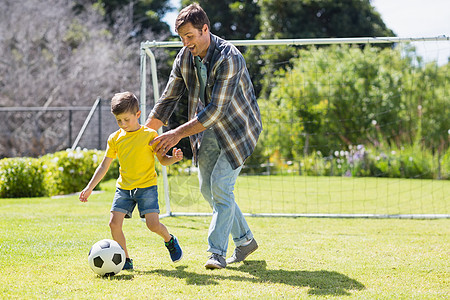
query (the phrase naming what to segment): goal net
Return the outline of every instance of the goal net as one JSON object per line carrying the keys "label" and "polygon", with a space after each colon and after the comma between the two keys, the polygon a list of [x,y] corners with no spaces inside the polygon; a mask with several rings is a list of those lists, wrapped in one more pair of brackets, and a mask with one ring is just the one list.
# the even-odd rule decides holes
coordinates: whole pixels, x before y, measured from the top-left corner
{"label": "goal net", "polygon": [[[251,216],[404,218],[450,218],[450,102],[449,91],[450,63],[450,41],[448,37],[419,38],[379,38],[269,40],[231,41],[243,52],[255,87],[263,121],[263,131],[254,154],[247,160],[235,186],[236,201],[244,213]],[[180,163],[160,170],[160,206],[166,210],[161,216],[194,215],[208,215],[212,210],[199,192],[197,168],[192,165],[186,146],[186,159]],[[148,113],[144,108],[159,99],[159,87],[167,83],[167,78],[157,79],[157,67],[152,49],[156,47],[181,48],[181,42],[146,42],[141,44],[141,104],[143,123]],[[178,122],[185,122],[187,116],[175,113]],[[153,95],[147,95],[147,86],[152,86]],[[176,108],[183,112],[183,103]]]}

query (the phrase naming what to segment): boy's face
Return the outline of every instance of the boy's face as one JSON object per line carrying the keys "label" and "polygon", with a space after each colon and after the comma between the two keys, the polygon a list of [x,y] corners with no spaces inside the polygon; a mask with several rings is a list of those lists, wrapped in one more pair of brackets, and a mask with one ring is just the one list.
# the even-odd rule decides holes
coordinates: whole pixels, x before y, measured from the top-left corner
{"label": "boy's face", "polygon": [[137,130],[140,129],[139,119],[141,112],[142,111],[138,111],[138,112],[134,114],[130,112],[126,112],[121,114],[115,115],[114,115],[116,119],[118,126],[122,129],[128,132],[132,132]]}

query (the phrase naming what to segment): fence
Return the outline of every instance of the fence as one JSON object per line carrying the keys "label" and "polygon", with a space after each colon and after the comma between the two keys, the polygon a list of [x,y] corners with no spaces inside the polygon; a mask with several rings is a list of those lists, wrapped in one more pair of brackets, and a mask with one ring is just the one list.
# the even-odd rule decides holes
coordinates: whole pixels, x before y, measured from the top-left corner
{"label": "fence", "polygon": [[[72,106],[68,107],[4,107],[0,108],[0,125],[3,130],[0,133],[0,158],[7,157],[29,156],[33,157],[37,157],[45,154],[67,149],[72,147],[82,127],[85,123],[84,134],[79,137],[76,146],[89,149],[105,149],[106,144],[106,140],[112,129],[117,127],[115,119],[110,112],[110,101],[98,98],[95,103],[98,103],[94,110],[90,107],[83,106],[77,107]],[[88,123],[85,122],[90,111],[92,111],[92,115]]]}

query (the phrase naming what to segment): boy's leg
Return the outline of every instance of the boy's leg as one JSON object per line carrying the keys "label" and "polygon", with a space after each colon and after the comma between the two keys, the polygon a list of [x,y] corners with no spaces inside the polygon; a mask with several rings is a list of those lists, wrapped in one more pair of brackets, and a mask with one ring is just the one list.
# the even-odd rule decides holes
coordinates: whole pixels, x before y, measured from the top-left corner
{"label": "boy's leg", "polygon": [[180,261],[183,255],[182,249],[179,245],[177,238],[169,233],[165,225],[159,222],[159,213],[145,213],[145,218],[147,226],[152,232],[156,233],[162,237],[165,241],[165,245],[169,251],[172,262],[176,262]]}
{"label": "boy's leg", "polygon": [[111,232],[112,238],[116,241],[121,245],[125,252],[126,257],[129,258],[129,255],[126,246],[126,240],[122,229],[123,223],[123,221],[125,217],[125,213],[114,211],[112,211],[111,214],[110,218],[109,225]]}
{"label": "boy's leg", "polygon": [[165,225],[161,224],[159,220],[159,214],[157,213],[146,213],[145,216],[146,224],[149,230],[159,235],[163,238],[165,242],[169,242],[170,241],[172,237],[168,231]]}

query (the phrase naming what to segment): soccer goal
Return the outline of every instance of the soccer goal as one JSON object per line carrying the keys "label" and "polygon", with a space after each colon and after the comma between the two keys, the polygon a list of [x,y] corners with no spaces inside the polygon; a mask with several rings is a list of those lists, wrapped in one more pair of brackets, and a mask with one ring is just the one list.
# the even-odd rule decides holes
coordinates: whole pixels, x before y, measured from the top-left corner
{"label": "soccer goal", "polygon": [[[235,187],[236,201],[246,216],[283,217],[389,218],[450,218],[450,117],[449,76],[450,38],[443,36],[426,38],[401,38],[397,37],[269,40],[236,40],[231,42],[240,48],[244,55],[256,90],[263,122],[263,131],[254,154],[247,160]],[[180,164],[161,168],[160,202],[166,211],[160,216],[202,216],[211,214],[211,209],[199,192],[197,170],[188,159]],[[158,79],[156,62],[153,50],[157,48],[181,48],[183,43],[177,41],[141,42],[140,96],[143,124],[148,113],[146,106],[159,100],[159,87],[167,82],[167,78]],[[152,85],[153,97],[147,94],[147,85]]]}

